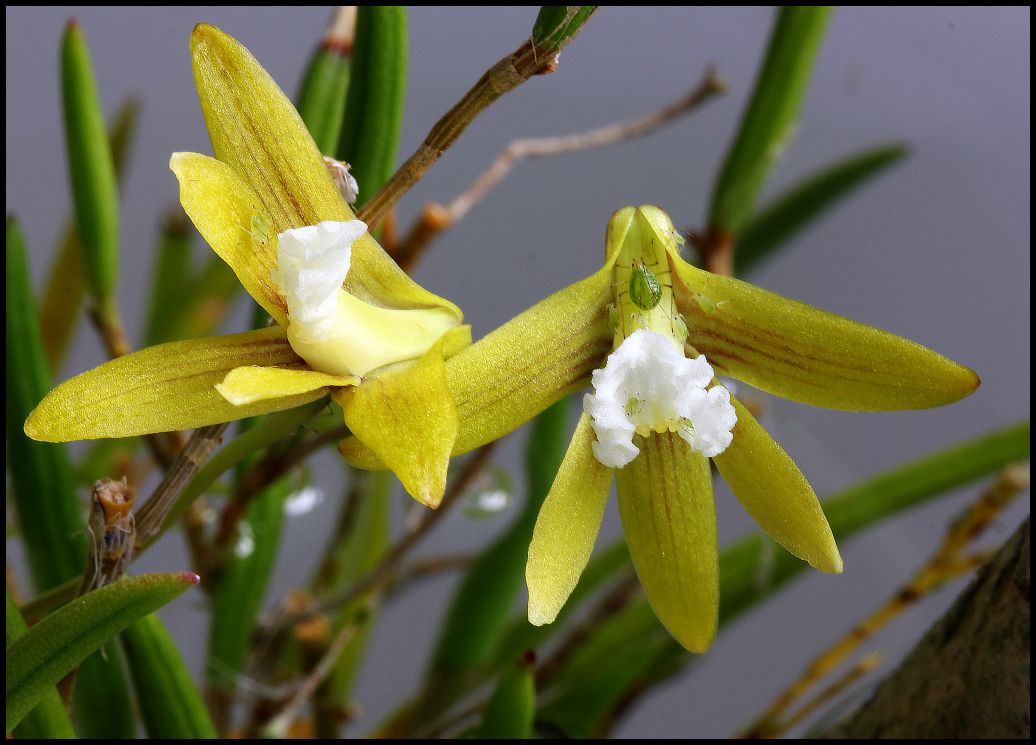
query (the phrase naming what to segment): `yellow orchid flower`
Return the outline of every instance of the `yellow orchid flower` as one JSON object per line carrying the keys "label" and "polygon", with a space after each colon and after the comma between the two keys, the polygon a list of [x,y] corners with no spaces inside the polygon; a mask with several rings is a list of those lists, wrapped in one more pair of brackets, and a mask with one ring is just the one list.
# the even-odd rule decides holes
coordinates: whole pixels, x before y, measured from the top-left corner
{"label": "yellow orchid flower", "polygon": [[[795,401],[844,410],[871,411],[931,407],[949,403],[972,393],[980,381],[974,372],[911,341],[782,297],[735,279],[710,274],[685,263],[677,253],[678,236],[667,214],[655,206],[618,210],[608,225],[605,264],[600,271],[541,302],[446,362],[446,380],[461,417],[454,455],[505,434],[567,394],[593,383],[572,441],[537,520],[528,558],[529,620],[536,625],[552,622],[576,585],[595,543],[613,477],[616,481],[620,513],[634,565],[655,614],[677,640],[691,651],[705,651],[716,633],[719,597],[716,525],[709,457],[755,522],[787,550],[824,572],[841,572],[842,561],[819,500],[798,467],[736,398],[714,380],[719,373]],[[370,469],[381,466],[373,453],[354,437],[339,446],[350,462]]]}
{"label": "yellow orchid flower", "polygon": [[273,328],[159,345],[113,360],[66,382],[49,393],[25,422],[26,435],[47,441],[119,437],[193,428],[291,408],[329,394],[342,405],[349,429],[394,470],[412,496],[434,507],[442,498],[448,461],[457,429],[457,413],[446,386],[444,360],[470,344],[470,329],[457,306],[423,289],[403,273],[355,217],[296,110],[270,76],[241,44],[214,27],[199,25],[191,36],[194,76],[216,158],[192,153],[175,153],[169,164],[179,181],[182,205],[206,241],[231,267],[245,288],[276,322]]}

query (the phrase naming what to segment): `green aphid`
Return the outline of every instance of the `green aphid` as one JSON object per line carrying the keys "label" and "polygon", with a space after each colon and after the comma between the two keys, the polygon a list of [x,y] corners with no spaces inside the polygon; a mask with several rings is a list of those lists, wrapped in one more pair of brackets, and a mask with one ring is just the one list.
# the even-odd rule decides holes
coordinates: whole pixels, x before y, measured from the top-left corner
{"label": "green aphid", "polygon": [[661,287],[656,275],[641,262],[638,262],[633,268],[629,284],[629,295],[634,304],[643,310],[651,310],[659,304],[661,297]]}
{"label": "green aphid", "polygon": [[253,214],[251,220],[250,231],[255,241],[261,245],[266,245],[270,239],[270,232],[271,228],[269,224],[263,216],[259,214]]}

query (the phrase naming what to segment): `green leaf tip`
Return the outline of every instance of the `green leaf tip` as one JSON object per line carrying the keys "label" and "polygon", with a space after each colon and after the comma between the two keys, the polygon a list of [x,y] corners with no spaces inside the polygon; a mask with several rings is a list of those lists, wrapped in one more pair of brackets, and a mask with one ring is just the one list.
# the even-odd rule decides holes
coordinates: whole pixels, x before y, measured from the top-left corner
{"label": "green leaf tip", "polygon": [[113,313],[118,268],[119,210],[115,168],[86,40],[79,26],[72,20],[68,25],[61,44],[61,69],[62,97],[69,171],[78,232],[82,241],[88,279],[100,313]]}
{"label": "green leaf tip", "polygon": [[733,143],[728,152],[715,186],[710,211],[710,226],[716,232],[737,233],[751,213],[755,200],[771,169],[793,137],[800,108],[806,92],[815,60],[831,9],[826,7],[787,6],[779,10],[777,20],[748,105]]}
{"label": "green leaf tip", "polygon": [[576,34],[597,9],[598,6],[541,6],[532,31],[532,41],[539,47],[548,52],[560,51]]}
{"label": "green leaf tip", "polygon": [[34,626],[7,651],[6,708],[6,725],[9,732],[35,706],[58,681],[106,642],[131,624],[169,602],[200,581],[199,577],[191,571],[163,574],[151,574],[123,579],[82,596],[46,617]]}

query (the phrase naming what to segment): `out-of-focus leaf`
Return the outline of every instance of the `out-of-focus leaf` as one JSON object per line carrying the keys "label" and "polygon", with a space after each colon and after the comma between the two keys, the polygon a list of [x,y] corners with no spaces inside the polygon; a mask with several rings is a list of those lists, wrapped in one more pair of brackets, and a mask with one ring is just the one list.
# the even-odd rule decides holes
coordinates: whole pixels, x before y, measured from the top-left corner
{"label": "out-of-focus leaf", "polygon": [[118,266],[119,214],[117,185],[113,160],[88,50],[82,31],[76,22],[68,23],[61,47],[61,71],[63,104],[70,176],[78,231],[83,247],[87,278],[99,312],[103,316],[114,313]]}
{"label": "out-of-focus leaf", "polygon": [[191,252],[191,235],[189,223],[182,211],[177,208],[169,212],[162,221],[159,231],[158,243],[149,298],[149,304],[143,342],[147,346],[173,340],[168,331],[177,316],[185,311],[184,299],[194,291],[195,283],[189,281]]}
{"label": "out-of-focus leaf", "polygon": [[298,110],[322,154],[333,154],[338,144],[349,85],[356,10],[355,6],[339,6],[332,21],[311,58],[304,74],[298,99]]}
{"label": "out-of-focus leaf", "polygon": [[566,398],[554,404],[534,419],[526,447],[527,498],[521,512],[504,534],[479,556],[467,571],[453,599],[433,654],[422,690],[421,702],[415,708],[415,725],[441,713],[446,706],[475,681],[484,680],[490,673],[490,665],[510,622],[511,612],[522,585],[529,542],[539,509],[554,480],[570,434],[569,415],[571,400]]}
{"label": "out-of-focus leaf", "polygon": [[191,339],[212,334],[225,317],[234,300],[241,291],[242,286],[228,265],[218,257],[212,257],[200,268],[191,274],[186,293],[174,307],[171,317],[166,319],[167,329],[166,334],[169,339]]}
{"label": "out-of-focus leaf", "polygon": [[[611,713],[632,693],[664,679],[694,660],[667,634],[655,618],[642,596],[598,627],[550,682],[551,702],[538,717],[559,727],[569,737],[589,736],[609,724]],[[835,536],[842,540],[898,513],[1029,457],[1029,424],[1028,420],[901,466],[833,495],[823,503]],[[758,534],[729,545],[720,555],[721,598],[720,628],[772,595],[808,566]],[[624,651],[631,653],[625,662],[615,662]]]}
{"label": "out-of-focus leaf", "polygon": [[[343,514],[343,519],[352,520],[352,528],[344,527],[335,533],[347,536],[331,555],[334,566],[317,585],[332,593],[348,587],[365,575],[382,559],[391,539],[391,488],[395,481],[391,473],[386,471],[369,473],[352,471],[352,477],[366,480],[367,485],[351,519]],[[338,612],[332,622],[331,635],[336,635],[347,623],[355,626],[355,633],[339,657],[332,672],[314,699],[315,719],[318,738],[339,737],[338,726],[343,720],[357,673],[362,662],[377,618],[376,609],[362,608],[365,601],[361,599]]]}
{"label": "out-of-focus leaf", "polygon": [[224,573],[214,593],[206,679],[214,690],[232,691],[235,687],[251,642],[252,632],[276,560],[284,517],[284,504],[291,493],[292,481],[291,477],[283,477],[252,500],[244,517],[239,524],[237,537]]}
{"label": "out-of-focus leaf", "polygon": [[[646,601],[630,604],[598,626],[593,634],[576,647],[555,680],[559,693],[549,699],[537,714],[537,721],[549,724],[551,729],[562,733],[566,737],[583,738],[596,736],[598,727],[627,691],[631,683],[647,673],[654,660],[649,652],[665,640],[679,646],[667,633],[655,617]],[[637,644],[629,643],[634,638]]]}
{"label": "out-of-focus leaf", "polygon": [[738,238],[735,259],[736,272],[739,276],[745,274],[770,257],[771,253],[781,248],[794,236],[859,187],[901,160],[909,152],[905,145],[896,143],[875,148],[856,154],[808,176],[761,209],[745,223]]}
{"label": "out-of-focus leaf", "polygon": [[[75,585],[85,566],[87,533],[77,496],[73,470],[63,445],[30,441],[23,432],[23,424],[28,413],[50,388],[49,374],[28,279],[24,242],[15,222],[9,219],[7,229],[6,372],[8,461],[11,474],[15,507],[34,584],[39,591],[51,590],[68,581]],[[109,663],[95,656],[89,657],[79,672],[74,700],[78,733],[85,737],[133,736],[133,718],[121,715],[127,693],[122,668],[114,657]],[[98,697],[94,705],[86,705],[81,702],[93,696]],[[118,716],[105,714],[117,706]]]}
{"label": "out-of-focus leaf", "polygon": [[348,94],[336,157],[350,163],[359,187],[357,206],[361,205],[387,181],[393,170],[404,109],[407,68],[407,19],[405,6],[360,6],[357,13],[355,45]]}
{"label": "out-of-focus leaf", "polygon": [[[83,307],[82,298],[86,283],[82,244],[79,238],[74,219],[69,219],[62,231],[42,294],[40,306],[40,322],[44,345],[51,373],[58,372],[79,321]],[[128,160],[128,153],[135,133],[140,104],[132,97],[121,105],[107,131],[117,183],[121,183]]]}
{"label": "out-of-focus leaf", "polygon": [[5,328],[6,376],[6,434],[14,504],[34,586],[39,591],[45,591],[81,573],[86,561],[85,525],[77,498],[72,468],[64,445],[34,442],[24,434],[23,425],[28,414],[52,387],[38,324],[38,317],[30,286],[25,244],[16,220],[8,218],[6,230],[6,317]]}
{"label": "out-of-focus leaf", "polygon": [[75,466],[75,477],[80,486],[90,486],[97,480],[104,478],[119,478],[124,474],[123,465],[129,466],[130,460],[140,447],[140,440],[136,438],[112,438],[98,440],[91,442],[86,452]]}
{"label": "out-of-focus leaf", "polygon": [[170,511],[163,525],[163,532],[177,523],[191,503],[202,494],[222,475],[252,455],[294,432],[327,405],[326,398],[267,416],[261,422],[225,445],[199,470],[185,488]]}
{"label": "out-of-focus leaf", "polygon": [[522,659],[520,663],[502,672],[495,688],[487,703],[477,737],[483,739],[527,739],[531,736],[535,707],[534,656],[530,654]]}
{"label": "out-of-focus leaf", "polygon": [[623,539],[595,553],[581,576],[578,583],[554,623],[537,626],[530,625],[524,612],[519,617],[512,620],[494,656],[496,664],[513,658],[524,650],[542,648],[555,635],[562,630],[567,619],[581,610],[584,602],[624,570],[632,571],[628,549]]}
{"label": "out-of-focus leaf", "polygon": [[[62,701],[57,691],[52,689],[45,693],[37,705],[31,710],[14,730],[14,739],[73,739],[76,735]],[[9,648],[15,641],[27,632],[27,627],[8,591],[6,597],[5,648]]]}
{"label": "out-of-focus leaf", "polygon": [[121,636],[139,707],[147,735],[154,739],[214,739],[217,735],[201,697],[172,638],[156,614],[150,614],[127,628]]}
{"label": "out-of-focus leaf", "polygon": [[72,670],[88,655],[135,621],[169,602],[199,581],[198,576],[188,572],[151,574],[121,580],[80,597],[41,620],[7,650],[6,719],[8,731],[19,722],[62,677]]}
{"label": "out-of-focus leaf", "polygon": [[137,733],[136,720],[132,715],[133,699],[128,683],[124,656],[121,647],[114,639],[104,645],[101,650],[91,654],[82,661],[75,676],[72,697],[72,714],[78,734],[83,739],[111,740],[136,738]]}
{"label": "out-of-focus leaf", "polygon": [[540,10],[536,19],[531,37],[534,43],[548,53],[560,51],[579,31],[585,23],[596,10],[598,6],[541,6]]}
{"label": "out-of-focus leaf", "polygon": [[769,172],[794,135],[800,107],[806,91],[816,55],[831,8],[811,6],[786,6],[781,8],[746,111],[735,139],[727,155],[714,188],[709,218],[711,230],[737,234],[751,214],[758,194]]}

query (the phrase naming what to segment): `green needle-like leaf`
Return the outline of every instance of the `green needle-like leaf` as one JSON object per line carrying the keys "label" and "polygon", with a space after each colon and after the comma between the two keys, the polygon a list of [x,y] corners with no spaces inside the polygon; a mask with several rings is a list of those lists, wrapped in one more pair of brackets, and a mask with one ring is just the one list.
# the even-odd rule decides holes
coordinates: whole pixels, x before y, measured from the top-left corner
{"label": "green needle-like leaf", "polygon": [[173,640],[156,614],[150,614],[127,628],[121,637],[145,729],[151,739],[215,739],[217,735],[201,697]]}
{"label": "green needle-like leaf", "polygon": [[[178,208],[169,212],[163,220],[159,232],[158,243],[149,298],[149,306],[144,335],[144,347],[176,339],[169,332],[176,324],[176,320],[188,312],[184,300],[192,294],[197,286],[190,274],[191,246],[191,229],[183,212]],[[226,271],[236,283],[231,270]]]}
{"label": "green needle-like leaf", "polygon": [[321,153],[333,154],[339,142],[350,78],[355,14],[355,8],[340,6],[334,19],[311,58],[304,74],[298,99],[298,111],[314,139]]}
{"label": "green needle-like leaf", "polygon": [[771,169],[794,135],[800,107],[807,89],[814,61],[831,8],[810,6],[784,6],[780,11],[746,111],[735,139],[727,155],[714,189],[709,217],[711,230],[727,234],[738,233],[751,214],[757,197]]}
{"label": "green needle-like leaf", "polygon": [[6,434],[14,504],[34,586],[39,591],[45,591],[82,573],[86,559],[86,537],[71,465],[64,445],[31,441],[24,433],[23,426],[28,414],[52,387],[30,285],[25,244],[16,220],[8,218],[6,230],[6,386]]}
{"label": "green needle-like leaf", "polygon": [[117,185],[113,160],[88,50],[82,31],[76,22],[68,23],[61,47],[61,68],[62,92],[69,167],[78,231],[83,244],[86,271],[92,293],[102,316],[114,313],[118,265],[119,214]]}
{"label": "green needle-like leaf", "polygon": [[530,654],[519,663],[501,673],[497,685],[487,703],[477,737],[481,739],[527,739],[531,736],[535,709],[534,656]]}
{"label": "green needle-like leaf", "polygon": [[117,640],[113,639],[103,645],[102,649],[87,656],[81,663],[75,676],[72,697],[72,715],[80,738],[101,740],[130,739],[137,737],[136,718],[127,715],[128,708],[132,706],[133,698],[129,685],[124,656]]}
{"label": "green needle-like leaf", "polygon": [[283,477],[254,498],[238,528],[238,535],[225,571],[214,593],[211,629],[206,675],[209,685],[215,690],[234,691],[250,646],[252,633],[276,560],[284,517],[284,505],[291,492],[291,477]]}
{"label": "green needle-like leaf", "polygon": [[223,320],[236,296],[241,294],[242,286],[228,265],[221,258],[213,256],[202,267],[191,274],[181,300],[172,310],[171,317],[166,319],[165,333],[170,340],[191,339],[208,335],[214,332]]}
{"label": "green needle-like leaf", "polygon": [[350,163],[359,187],[358,207],[391,177],[395,161],[404,108],[407,67],[407,19],[405,6],[360,6],[357,15],[355,46],[345,114],[336,157]]}
{"label": "green needle-like leaf", "polygon": [[738,238],[735,259],[736,275],[744,275],[770,257],[772,252],[782,247],[793,237],[859,187],[901,160],[909,152],[905,146],[897,143],[870,149],[847,158],[808,176],[760,210],[745,223]]}
{"label": "green needle-like leaf", "polygon": [[[608,715],[631,693],[663,680],[694,660],[662,629],[644,598],[638,598],[620,613],[599,625],[551,682],[551,704],[539,713],[542,719],[559,725],[569,737],[587,737],[608,723]],[[906,464],[829,497],[823,504],[835,536],[841,540],[904,511],[1028,457],[1030,429],[1028,421]],[[779,590],[808,566],[758,534],[730,545],[720,553],[721,596],[720,629]],[[631,652],[623,663],[615,662],[621,651]]]}
{"label": "green needle-like leaf", "polygon": [[532,40],[539,47],[548,52],[556,52],[563,48],[579,31],[585,23],[596,10],[598,6],[542,6],[535,22],[532,34]]}
{"label": "green needle-like leaf", "polygon": [[[68,219],[61,234],[42,293],[40,305],[40,323],[48,361],[52,373],[58,372],[81,315],[83,307],[83,295],[86,285],[83,250],[74,219]],[[108,130],[108,136],[117,180],[120,184],[126,171],[129,151],[135,134],[140,104],[134,99],[129,99],[120,106]]]}
{"label": "green needle-like leaf", "polygon": [[[383,557],[391,539],[392,489],[397,480],[387,471],[367,473],[347,468],[352,479],[360,479],[362,484],[351,516],[343,513],[342,522],[336,531],[337,546],[326,553],[327,559],[314,583],[320,594],[340,592],[366,576]],[[339,737],[338,733],[360,665],[364,658],[372,632],[377,621],[377,609],[370,606],[363,597],[341,609],[332,619],[331,634],[333,638],[348,624],[356,631],[342,652],[326,682],[317,692],[314,702],[316,737],[321,738]]]}
{"label": "green needle-like leaf", "polygon": [[[37,705],[31,710],[14,730],[15,739],[74,739],[76,735],[63,703],[57,691],[52,689],[45,693]],[[28,631],[23,618],[8,591],[6,597],[5,647],[8,648]]]}
{"label": "green needle-like leaf", "polygon": [[169,602],[200,580],[197,576],[188,572],[162,574],[153,574],[124,579],[82,596],[40,621],[7,650],[6,707],[6,725],[9,732],[38,703],[55,684],[91,653],[98,649],[108,640],[137,620]]}

